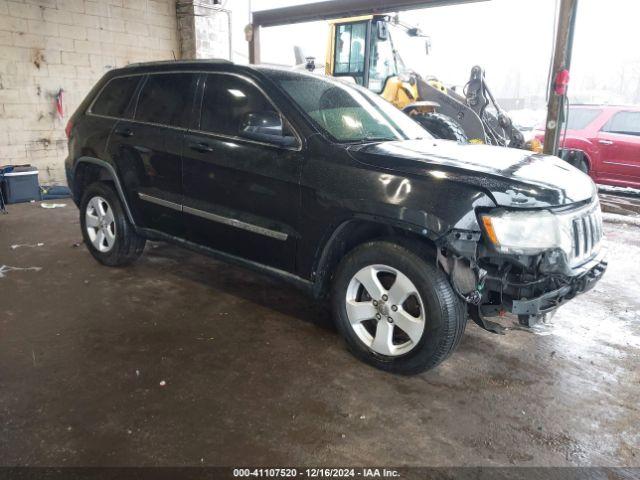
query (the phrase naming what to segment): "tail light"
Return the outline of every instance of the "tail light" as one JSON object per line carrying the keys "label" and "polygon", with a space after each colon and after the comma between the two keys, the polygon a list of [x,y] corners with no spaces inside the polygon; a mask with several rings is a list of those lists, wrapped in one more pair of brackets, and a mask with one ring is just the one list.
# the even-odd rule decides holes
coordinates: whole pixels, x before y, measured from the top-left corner
{"label": "tail light", "polygon": [[73,126],[71,119],[67,122],[65,129],[65,132],[67,139],[70,139],[71,133]]}
{"label": "tail light", "polygon": [[558,72],[556,78],[554,88],[555,93],[560,96],[565,95],[568,87],[570,76],[569,70],[563,69]]}

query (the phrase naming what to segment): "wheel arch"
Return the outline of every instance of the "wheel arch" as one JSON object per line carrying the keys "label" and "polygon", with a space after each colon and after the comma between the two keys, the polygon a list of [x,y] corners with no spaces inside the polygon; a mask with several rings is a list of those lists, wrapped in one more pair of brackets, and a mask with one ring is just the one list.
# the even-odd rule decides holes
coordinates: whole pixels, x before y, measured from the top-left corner
{"label": "wheel arch", "polygon": [[582,155],[583,160],[587,163],[588,173],[592,173],[591,172],[593,168],[593,163],[590,156],[587,152],[583,150],[579,150],[579,151]]}
{"label": "wheel arch", "polygon": [[407,225],[383,219],[366,216],[359,216],[344,221],[336,226],[327,237],[318,250],[313,270],[313,296],[317,298],[325,297],[329,291],[331,280],[338,265],[344,256],[363,243],[375,240],[384,240],[394,242],[414,249],[419,249],[423,252],[431,252],[435,260],[436,253],[435,234],[424,229],[420,231]]}
{"label": "wheel arch", "polygon": [[573,148],[563,148],[562,150],[567,150],[566,159],[564,154],[562,158],[573,166],[577,168],[577,162],[584,160],[587,166],[588,174],[591,174],[593,167],[593,163],[590,155],[585,149],[581,148]]}
{"label": "wheel arch", "polygon": [[132,225],[137,226],[122,186],[115,169],[111,164],[103,160],[94,157],[82,156],[76,162],[72,173],[73,183],[72,190],[74,201],[79,204],[84,188],[96,181],[107,181],[112,182],[118,195],[128,219]]}

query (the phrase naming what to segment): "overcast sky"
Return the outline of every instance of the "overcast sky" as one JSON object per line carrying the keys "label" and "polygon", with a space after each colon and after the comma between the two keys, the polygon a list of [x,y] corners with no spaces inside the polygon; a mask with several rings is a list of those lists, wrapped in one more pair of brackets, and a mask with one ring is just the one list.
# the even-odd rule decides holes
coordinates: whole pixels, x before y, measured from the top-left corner
{"label": "overcast sky", "polygon": [[[424,56],[422,48],[416,48],[411,52],[401,52],[411,66],[423,75],[435,75],[448,84],[465,84],[473,64],[485,67],[488,82],[497,97],[544,96],[552,46],[554,16],[556,0],[491,0],[484,2],[403,12],[399,15],[403,21],[417,25],[431,37],[432,49],[430,56]],[[576,98],[601,92],[599,101],[614,103],[640,103],[640,0],[579,0],[579,6],[572,67],[570,93]],[[316,56],[319,64],[324,60],[327,30],[325,22],[310,23],[264,29],[262,35],[262,61],[284,64],[294,64],[293,45],[301,45],[306,55]],[[251,9],[258,10],[311,2],[287,0],[251,0]]]}

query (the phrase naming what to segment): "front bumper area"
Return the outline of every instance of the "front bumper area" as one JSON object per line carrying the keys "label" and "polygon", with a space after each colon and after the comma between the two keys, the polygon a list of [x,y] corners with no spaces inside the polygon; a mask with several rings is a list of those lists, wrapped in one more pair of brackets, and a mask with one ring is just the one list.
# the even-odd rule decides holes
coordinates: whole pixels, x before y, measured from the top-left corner
{"label": "front bumper area", "polygon": [[554,273],[546,272],[544,268],[539,268],[534,271],[526,269],[513,271],[507,268],[495,268],[490,270],[486,277],[483,298],[489,301],[481,308],[488,313],[492,310],[497,314],[501,311],[507,311],[522,317],[538,317],[554,310],[567,301],[593,288],[602,277],[607,267],[606,250],[603,246],[593,258],[576,268],[572,269],[569,275],[565,272],[558,271]]}
{"label": "front bumper area", "polygon": [[512,300],[509,310],[514,314],[520,315],[537,316],[554,310],[562,304],[580,294],[584,293],[593,288],[603,275],[607,267],[607,262],[603,260],[597,264],[585,273],[572,279],[570,284],[549,292],[544,293],[537,298]]}

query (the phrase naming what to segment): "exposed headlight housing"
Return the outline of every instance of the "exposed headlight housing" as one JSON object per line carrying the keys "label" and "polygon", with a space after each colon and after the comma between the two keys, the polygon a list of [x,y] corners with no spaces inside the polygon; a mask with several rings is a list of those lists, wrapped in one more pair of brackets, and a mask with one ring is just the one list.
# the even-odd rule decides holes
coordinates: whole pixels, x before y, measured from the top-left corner
{"label": "exposed headlight housing", "polygon": [[486,214],[481,214],[480,219],[486,235],[491,244],[502,253],[527,255],[540,253],[546,250],[555,249],[561,249],[569,255],[572,247],[572,237],[570,227],[549,210],[531,211],[511,211],[503,209],[498,209]]}

